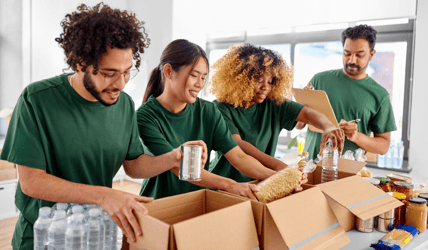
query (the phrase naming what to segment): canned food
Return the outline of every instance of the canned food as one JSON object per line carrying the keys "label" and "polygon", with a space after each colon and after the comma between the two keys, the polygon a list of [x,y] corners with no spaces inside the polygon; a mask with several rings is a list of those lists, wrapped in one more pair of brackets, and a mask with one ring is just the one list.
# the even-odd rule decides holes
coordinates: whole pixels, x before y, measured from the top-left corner
{"label": "canned food", "polygon": [[203,148],[199,145],[182,145],[181,148],[183,155],[183,157],[180,163],[179,179],[187,181],[201,181],[202,163],[202,152]]}
{"label": "canned food", "polygon": [[356,220],[356,229],[361,232],[370,233],[368,232],[373,232],[374,226],[375,218],[371,218],[366,220],[363,220],[357,217]]}
{"label": "canned food", "polygon": [[377,219],[376,230],[379,231],[384,232],[388,232],[394,229],[395,223],[394,209],[391,210],[386,212],[378,216]]}

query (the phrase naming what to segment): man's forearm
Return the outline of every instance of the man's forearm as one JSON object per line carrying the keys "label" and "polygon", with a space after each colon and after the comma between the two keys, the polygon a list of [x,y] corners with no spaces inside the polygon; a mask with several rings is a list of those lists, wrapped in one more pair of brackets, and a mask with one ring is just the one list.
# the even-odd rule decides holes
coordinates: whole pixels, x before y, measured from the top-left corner
{"label": "man's forearm", "polygon": [[126,161],[122,164],[127,175],[133,178],[150,178],[156,176],[173,168],[174,167],[179,167],[179,161],[174,161],[171,155],[171,151],[162,155],[155,157],[143,154],[136,159],[131,161]]}
{"label": "man's forearm", "polygon": [[386,154],[389,148],[389,144],[390,144],[389,140],[386,139],[381,137],[371,137],[364,134],[360,132],[356,132],[358,133],[356,138],[353,142],[357,144],[359,147],[368,152],[379,154]]}

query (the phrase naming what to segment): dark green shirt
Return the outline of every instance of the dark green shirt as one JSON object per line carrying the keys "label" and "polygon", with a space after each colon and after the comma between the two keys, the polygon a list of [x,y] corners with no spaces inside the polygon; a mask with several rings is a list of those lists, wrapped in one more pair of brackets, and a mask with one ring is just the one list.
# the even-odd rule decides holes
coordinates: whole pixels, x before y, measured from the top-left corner
{"label": "dark green shirt", "polygon": [[[119,169],[124,160],[133,160],[144,152],[139,138],[133,101],[125,92],[121,93],[116,104],[111,106],[107,107],[98,102],[87,101],[71,88],[66,75],[62,75],[30,84],[21,94],[13,113],[1,155],[1,159],[17,164],[44,170],[48,173],[63,179],[78,183],[111,187],[113,177]],[[54,203],[30,197],[22,193],[19,182],[15,198],[15,203],[21,213],[15,229],[13,240],[14,249],[32,249],[33,243],[33,232],[32,227],[38,216],[38,209],[43,206],[52,206]]]}
{"label": "dark green shirt", "polygon": [[[296,119],[304,105],[291,101],[285,101],[282,105],[277,105],[274,101],[266,100],[263,103],[254,105],[246,109],[242,107],[235,108],[230,104],[214,102],[218,107],[222,114],[232,134],[236,134],[240,135],[241,139],[251,144],[261,151],[273,157],[276,150],[279,134],[283,128],[291,131],[297,123]],[[216,157],[210,165],[210,169],[213,173],[230,178],[238,182],[245,182],[253,180],[246,176],[233,167],[221,152],[216,152]]]}
{"label": "dark green shirt", "polygon": [[[187,104],[185,110],[181,113],[173,113],[167,110],[159,103],[157,99],[152,96],[137,110],[137,117],[139,132],[145,146],[156,156],[164,154],[171,151],[187,141],[202,140],[206,143],[208,150],[208,160],[205,167],[207,170],[211,149],[225,153],[238,145],[233,138],[221,114],[215,106],[210,102],[197,98],[194,104]],[[140,195],[157,198],[166,197],[198,190],[203,188],[185,181],[181,181],[172,171],[167,171],[155,177],[144,180]]]}
{"label": "dark green shirt", "polygon": [[[342,119],[348,121],[356,119],[362,119],[358,124],[358,131],[369,136],[371,132],[378,133],[384,133],[396,130],[395,120],[388,92],[382,86],[377,83],[369,76],[360,80],[352,79],[345,75],[342,69],[337,69],[316,74],[310,81],[316,90],[324,90],[327,95],[338,122]],[[305,151],[308,151],[311,159],[316,158],[319,151],[322,134],[308,130],[305,143]],[[360,146],[346,139],[345,140],[343,152],[350,150],[355,151]]]}

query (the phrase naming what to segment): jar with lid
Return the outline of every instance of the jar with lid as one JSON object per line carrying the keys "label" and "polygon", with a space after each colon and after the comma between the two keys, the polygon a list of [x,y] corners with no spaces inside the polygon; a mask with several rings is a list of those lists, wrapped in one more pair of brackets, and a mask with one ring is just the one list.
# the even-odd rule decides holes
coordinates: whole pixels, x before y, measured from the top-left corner
{"label": "jar with lid", "polygon": [[393,197],[402,202],[403,204],[402,206],[395,208],[395,225],[398,225],[405,224],[405,215],[407,202],[406,197],[406,195],[401,193],[395,192],[393,192]]}
{"label": "jar with lid", "polygon": [[420,233],[423,233],[427,227],[427,200],[420,198],[416,197],[412,197],[408,199],[408,203],[406,211],[406,225],[412,226],[418,229]]}
{"label": "jar with lid", "polygon": [[373,177],[380,180],[380,186],[383,191],[387,193],[390,192],[392,192],[391,186],[390,184],[391,180],[389,178],[381,177]]}
{"label": "jar with lid", "polygon": [[393,181],[391,185],[392,191],[395,192],[400,192],[401,194],[401,184],[406,182],[398,181]]}
{"label": "jar with lid", "polygon": [[380,184],[380,183],[379,179],[368,177],[362,177],[362,178],[375,186],[380,189],[381,189]]}
{"label": "jar with lid", "polygon": [[403,182],[401,184],[401,193],[405,194],[407,198],[407,200],[412,197],[413,197],[413,191],[414,185],[409,183]]}
{"label": "jar with lid", "polygon": [[[428,203],[428,193],[421,193],[417,196],[420,198],[424,198],[423,199],[427,200],[427,205]],[[428,211],[427,213],[427,228],[428,226]]]}

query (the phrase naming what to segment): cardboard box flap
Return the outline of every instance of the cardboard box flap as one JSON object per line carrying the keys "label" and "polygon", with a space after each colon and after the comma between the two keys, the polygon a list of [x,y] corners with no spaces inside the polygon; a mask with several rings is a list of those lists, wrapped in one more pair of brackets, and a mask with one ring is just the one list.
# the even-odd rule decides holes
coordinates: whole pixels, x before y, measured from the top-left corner
{"label": "cardboard box flap", "polygon": [[200,190],[193,192],[179,195],[158,199],[150,203],[144,203],[144,206],[149,210],[149,215],[171,225],[178,222],[201,215],[205,212],[205,190]]}
{"label": "cardboard box flap", "polygon": [[143,236],[137,237],[137,241],[135,243],[131,243],[140,249],[163,249],[167,250],[168,248],[170,226],[167,224],[159,220],[148,215],[145,216],[138,212],[136,212],[136,216],[141,227],[142,228]]}
{"label": "cardboard box flap", "polygon": [[358,176],[349,177],[317,185],[327,195],[361,219],[366,220],[397,207],[401,206],[403,204],[396,199]]}
{"label": "cardboard box flap", "polygon": [[222,209],[173,225],[177,249],[195,250],[206,249],[208,245],[210,249],[234,249],[251,250],[259,247],[255,224],[252,213],[250,200]]}
{"label": "cardboard box flap", "polygon": [[241,199],[233,196],[225,195],[221,193],[209,190],[207,190],[206,193],[206,199],[205,203],[206,207],[205,212],[208,213],[227,207],[247,201],[249,199]]}
{"label": "cardboard box flap", "polygon": [[[345,159],[343,158],[339,158],[338,165],[338,171],[343,172],[354,174],[357,174],[366,164],[366,162],[363,162]],[[322,161],[321,161],[316,166],[322,168]]]}
{"label": "cardboard box flap", "polygon": [[340,239],[336,244],[341,247],[349,243],[349,239],[343,229],[338,222],[325,197],[318,187],[314,187],[309,189],[278,200],[270,203],[266,205],[268,211],[271,215],[286,245],[291,249],[316,249],[330,249],[332,248],[319,248],[321,243],[336,239]]}

